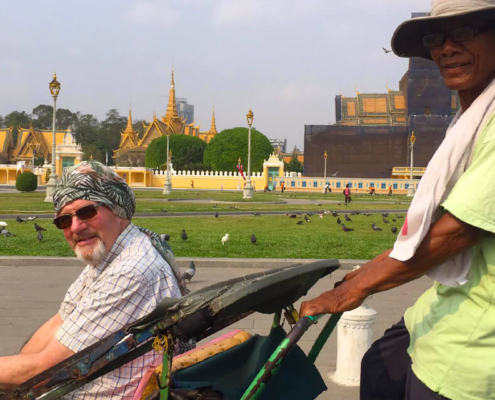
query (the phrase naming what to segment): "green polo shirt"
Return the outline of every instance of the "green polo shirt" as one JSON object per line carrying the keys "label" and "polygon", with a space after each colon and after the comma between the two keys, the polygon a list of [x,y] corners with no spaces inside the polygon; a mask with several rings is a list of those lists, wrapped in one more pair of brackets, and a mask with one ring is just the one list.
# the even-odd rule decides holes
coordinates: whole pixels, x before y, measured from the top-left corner
{"label": "green polo shirt", "polygon": [[450,287],[437,283],[420,297],[413,307],[409,308],[405,314],[405,323],[411,337],[411,342],[408,350],[413,362],[412,368],[417,377],[431,389],[450,399],[457,400],[478,400],[495,399],[495,141],[495,115],[492,116],[483,129],[475,148],[471,164],[459,180],[442,206],[446,210],[461,220],[485,231],[481,239],[474,248],[469,281],[460,287]]}

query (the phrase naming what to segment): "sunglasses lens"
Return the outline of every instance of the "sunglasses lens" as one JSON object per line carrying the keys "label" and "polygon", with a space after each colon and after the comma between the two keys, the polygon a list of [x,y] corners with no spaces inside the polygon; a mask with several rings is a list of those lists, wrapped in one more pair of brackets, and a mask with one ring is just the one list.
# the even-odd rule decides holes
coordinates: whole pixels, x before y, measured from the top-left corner
{"label": "sunglasses lens", "polygon": [[467,41],[472,39],[476,36],[477,32],[475,28],[474,27],[466,26],[468,27],[464,27],[451,31],[450,35],[451,39],[455,42],[460,42]]}
{"label": "sunglasses lens", "polygon": [[95,206],[94,205],[90,205],[90,206],[83,207],[80,209],[76,211],[76,213],[77,217],[81,220],[88,220],[96,216],[97,215],[97,211]]}
{"label": "sunglasses lens", "polygon": [[445,42],[445,39],[446,35],[442,33],[438,33],[434,34],[430,34],[423,37],[423,43],[424,47],[431,49],[432,48],[440,46]]}
{"label": "sunglasses lens", "polygon": [[[81,208],[74,213],[79,219],[83,221],[91,219],[97,215],[97,208],[100,204],[95,205],[91,205]],[[63,215],[58,217],[54,219],[53,223],[55,224],[58,229],[64,229],[69,227],[72,225],[72,221],[73,215],[67,215]]]}
{"label": "sunglasses lens", "polygon": [[53,222],[55,222],[54,223],[58,229],[64,229],[70,226],[72,222],[72,216],[70,215],[62,215],[62,216],[55,218]]}

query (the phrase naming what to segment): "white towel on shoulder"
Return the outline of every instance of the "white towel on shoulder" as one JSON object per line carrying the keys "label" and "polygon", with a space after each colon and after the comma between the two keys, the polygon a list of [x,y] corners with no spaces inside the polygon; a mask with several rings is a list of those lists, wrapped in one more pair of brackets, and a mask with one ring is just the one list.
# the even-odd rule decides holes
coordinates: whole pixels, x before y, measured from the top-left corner
{"label": "white towel on shoulder", "polygon": [[[464,113],[459,111],[450,125],[447,131],[446,137],[430,161],[409,209],[404,224],[391,252],[390,257],[402,261],[406,261],[412,258],[433,223],[441,217],[442,213],[439,207],[446,199],[454,186],[471,162],[471,157],[477,140],[487,121],[495,110],[495,79]],[[427,275],[433,279],[447,286],[459,286],[465,283],[469,277],[472,254],[471,249],[468,249],[429,271]]]}

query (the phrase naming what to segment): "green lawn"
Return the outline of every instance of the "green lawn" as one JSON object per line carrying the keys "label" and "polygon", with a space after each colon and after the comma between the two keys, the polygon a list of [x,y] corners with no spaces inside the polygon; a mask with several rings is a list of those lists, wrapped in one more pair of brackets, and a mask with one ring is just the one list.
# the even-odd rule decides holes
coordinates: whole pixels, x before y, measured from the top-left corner
{"label": "green lawn", "polygon": [[[290,211],[294,210],[309,211],[325,209],[339,210],[372,209],[407,209],[410,203],[409,199],[404,200],[400,196],[394,197],[357,195],[353,196],[353,202],[346,208],[343,203],[341,195],[331,194],[326,196],[322,194],[292,193],[256,193],[253,201],[243,201],[241,192],[199,191],[175,191],[169,196],[165,196],[159,191],[136,191],[137,203],[137,213],[143,213],[160,212],[165,209],[169,212],[212,212],[216,210],[220,212],[243,211]],[[45,196],[45,192],[36,192],[32,193],[0,193],[0,214],[16,214],[53,213],[53,208],[51,204],[43,202]],[[277,204],[294,198],[310,200],[313,204]],[[317,204],[323,200],[338,201],[342,204],[323,203],[322,207]],[[201,200],[202,202],[193,203],[189,200]]]}
{"label": "green lawn", "polygon": [[[354,221],[345,224],[349,227],[354,228],[353,232],[345,233],[337,223],[335,218],[327,213],[322,220],[316,214],[310,217],[311,222],[296,226],[296,220],[283,216],[221,216],[217,218],[205,216],[198,217],[135,218],[133,223],[153,230],[158,233],[167,233],[171,235],[170,243],[177,256],[198,257],[281,258],[346,258],[369,259],[392,246],[396,236],[389,231],[392,224],[399,227],[403,219],[398,219],[395,225],[392,221],[395,215],[389,216],[390,224],[384,224],[380,214],[367,217],[363,215],[350,216]],[[0,237],[0,255],[7,256],[21,255],[38,256],[73,256],[72,250],[67,245],[61,231],[57,230],[48,220],[37,220],[38,224],[48,229],[41,244],[36,241],[36,232],[31,221],[23,225],[13,220],[8,220],[8,229],[18,236],[10,238]],[[184,243],[180,238],[181,229],[186,229],[190,239]],[[221,243],[221,238],[229,232],[230,240],[224,247]],[[385,230],[375,233],[370,227],[373,222]],[[258,244],[253,246],[249,240],[253,233],[258,237]]]}

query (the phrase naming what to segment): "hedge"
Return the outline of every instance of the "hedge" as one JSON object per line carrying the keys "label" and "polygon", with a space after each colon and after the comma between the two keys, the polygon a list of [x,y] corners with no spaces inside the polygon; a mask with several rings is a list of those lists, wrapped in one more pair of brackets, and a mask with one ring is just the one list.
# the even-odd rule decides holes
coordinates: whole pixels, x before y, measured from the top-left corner
{"label": "hedge", "polygon": [[16,182],[16,189],[21,192],[31,192],[36,190],[37,188],[37,178],[35,174],[31,172],[23,172],[17,177]]}

